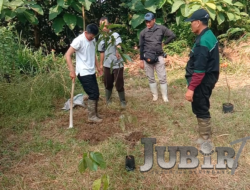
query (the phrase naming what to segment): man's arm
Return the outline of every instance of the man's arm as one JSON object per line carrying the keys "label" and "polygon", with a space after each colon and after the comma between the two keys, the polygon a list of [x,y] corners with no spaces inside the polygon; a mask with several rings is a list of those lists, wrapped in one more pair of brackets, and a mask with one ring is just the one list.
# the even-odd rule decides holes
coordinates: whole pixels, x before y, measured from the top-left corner
{"label": "man's arm", "polygon": [[103,68],[104,59],[105,55],[103,50],[101,53],[100,51],[100,69],[104,69]]}
{"label": "man's arm", "polygon": [[188,87],[190,90],[194,91],[196,87],[200,84],[203,79],[204,78],[207,64],[209,55],[209,49],[207,47],[203,46],[199,46],[199,47],[194,48],[194,60],[195,58],[194,67],[194,73],[192,75],[191,81]]}
{"label": "man's arm", "polygon": [[95,57],[95,65],[99,75],[102,75],[103,73],[101,68],[100,70],[99,63],[96,55]]}
{"label": "man's arm", "polygon": [[194,72],[192,75],[191,81],[189,84],[188,89],[185,96],[186,100],[190,101],[191,102],[193,101],[193,97],[194,91],[199,84],[201,83],[205,75],[206,67],[208,59],[209,53],[209,51],[207,47],[203,46],[199,46],[199,47],[194,48],[194,54],[195,58],[194,67]]}
{"label": "man's arm", "polygon": [[164,37],[168,37],[167,38],[164,43],[165,44],[167,44],[171,42],[176,36],[171,30],[166,27],[163,28],[164,32]]}
{"label": "man's arm", "polygon": [[72,57],[71,57],[72,55],[75,51],[76,50],[72,47],[70,47],[67,51],[65,55],[65,58],[70,72],[70,76],[73,80],[76,76],[75,71],[72,61]]}

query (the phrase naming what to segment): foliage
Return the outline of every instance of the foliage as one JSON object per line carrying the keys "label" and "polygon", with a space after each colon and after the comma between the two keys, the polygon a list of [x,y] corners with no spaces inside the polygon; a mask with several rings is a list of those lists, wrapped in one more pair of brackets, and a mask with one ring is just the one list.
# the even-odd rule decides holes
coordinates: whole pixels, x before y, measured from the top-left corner
{"label": "foliage", "polygon": [[[0,46],[2,50],[0,56],[1,61],[0,62],[0,80],[4,78],[11,82],[11,77],[17,76],[20,74],[24,74],[33,76],[37,75],[41,73],[47,73],[52,71],[57,71],[58,67],[57,63],[61,63],[61,60],[56,59],[53,51],[45,56],[45,53],[43,52],[43,48],[40,48],[36,51],[26,45],[25,47],[21,42],[21,36],[18,36],[11,25],[7,27],[0,27]],[[63,55],[59,55],[58,58],[61,59]]]}
{"label": "foliage", "polygon": [[230,30],[229,28],[225,34],[223,34],[219,35],[218,38],[219,39],[221,43],[225,41],[225,40],[229,41],[227,40],[237,39],[244,34],[245,30],[244,28],[230,28]]}
{"label": "foliage", "polygon": [[[80,173],[82,173],[86,171],[86,169],[89,169],[89,171],[97,171],[98,166],[103,169],[107,168],[106,167],[106,163],[103,158],[102,154],[98,152],[90,152],[86,153],[83,153],[83,157],[80,162],[78,166]],[[92,187],[93,190],[98,190],[100,189],[102,184],[103,184],[103,190],[104,190],[108,189],[109,185],[109,176],[105,174],[101,177],[101,178],[94,181]]]}
{"label": "foliage", "polygon": [[217,21],[218,25],[220,25],[224,22],[226,21],[228,22],[240,20],[244,17],[249,15],[247,13],[240,11],[243,9],[244,5],[240,2],[234,2],[233,4],[232,0],[221,0],[223,1],[215,0],[193,0],[189,1],[179,0],[174,2],[172,5],[172,9],[171,13],[172,13],[176,12],[177,16],[176,15],[176,20],[177,24],[186,17],[188,17],[195,11],[201,8],[202,8],[206,9],[209,13],[213,21]]}
{"label": "foliage", "polygon": [[170,43],[163,48],[164,52],[168,53],[166,54],[173,56],[171,55],[177,54],[181,55],[182,53],[186,52],[187,48],[189,47],[186,40],[177,40],[179,41],[175,41],[171,43]]}
{"label": "foliage", "polygon": [[17,38],[14,34],[13,31],[13,27],[9,26],[10,27],[1,27],[0,30],[0,47],[1,51],[0,56],[0,78],[7,78],[8,82],[10,80],[8,76],[12,74],[16,67],[18,57],[16,53],[18,51]]}
{"label": "foliage", "polygon": [[[32,24],[36,25],[38,24],[38,20],[36,14],[38,14],[43,15],[44,13],[41,6],[39,5],[34,1],[30,1],[16,0],[12,1],[6,0],[1,0],[0,7],[0,16],[1,18],[5,18],[6,21],[10,21],[10,20],[15,18],[16,17],[22,22],[28,21]],[[1,5],[2,3],[2,7]]]}

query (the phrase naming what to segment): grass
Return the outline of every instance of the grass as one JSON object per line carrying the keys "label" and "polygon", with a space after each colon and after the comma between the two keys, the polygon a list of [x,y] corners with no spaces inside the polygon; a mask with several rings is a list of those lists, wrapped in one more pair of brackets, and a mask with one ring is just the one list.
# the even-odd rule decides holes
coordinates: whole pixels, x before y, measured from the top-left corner
{"label": "grass", "polygon": [[[126,74],[125,88],[128,106],[125,111],[119,109],[118,95],[114,89],[113,96],[113,104],[107,108],[104,102],[104,86],[100,84],[101,99],[100,104],[100,111],[104,118],[103,125],[92,125],[86,124],[87,113],[84,108],[74,108],[74,129],[67,130],[68,124],[69,112],[62,111],[63,104],[70,96],[71,83],[66,68],[62,67],[58,72],[38,75],[10,83],[0,83],[0,115],[1,119],[0,126],[0,189],[28,189],[89,189],[95,179],[99,178],[106,172],[110,178],[110,190],[135,189],[249,189],[250,179],[249,171],[250,167],[250,143],[246,144],[239,160],[239,165],[234,176],[229,175],[227,169],[225,174],[200,173],[198,173],[203,162],[203,157],[199,152],[198,156],[200,163],[198,169],[186,170],[178,170],[178,165],[180,161],[180,153],[177,153],[177,162],[171,173],[157,166],[156,153],[154,155],[154,166],[150,172],[141,173],[138,168],[144,164],[144,147],[139,140],[135,142],[124,140],[133,132],[140,132],[146,137],[156,138],[157,142],[156,146],[194,146],[198,148],[194,141],[198,133],[193,129],[197,124],[189,103],[184,100],[186,89],[186,83],[184,79],[184,68],[168,71],[168,85],[169,103],[164,104],[160,96],[158,102],[152,102],[147,80],[143,73],[137,77]],[[248,78],[249,72],[243,69],[246,66],[231,62],[234,72],[228,74],[229,82],[231,86],[231,102],[235,107],[235,112],[231,114],[222,114],[222,105],[227,99],[227,89],[224,78],[224,73],[222,72],[220,79],[213,92],[211,99],[211,110],[214,133],[213,142],[216,147],[221,146],[232,147],[237,154],[240,144],[230,146],[230,142],[250,135],[249,122],[250,115],[249,106],[250,82]],[[82,176],[77,168],[83,152],[97,151],[102,153],[107,163],[107,169],[90,172],[89,181],[85,172]],[[128,153],[135,156],[136,168],[135,172],[126,172],[125,167],[125,157]],[[89,134],[92,139],[99,139],[98,135],[106,137],[101,141],[85,140]],[[124,129],[121,128],[119,115],[125,115]],[[82,92],[80,84],[77,82],[75,94]],[[212,156],[212,164],[215,165],[217,161],[217,156],[215,152]],[[165,159],[167,163],[169,157],[166,152]],[[239,73],[237,69],[244,71]]]}

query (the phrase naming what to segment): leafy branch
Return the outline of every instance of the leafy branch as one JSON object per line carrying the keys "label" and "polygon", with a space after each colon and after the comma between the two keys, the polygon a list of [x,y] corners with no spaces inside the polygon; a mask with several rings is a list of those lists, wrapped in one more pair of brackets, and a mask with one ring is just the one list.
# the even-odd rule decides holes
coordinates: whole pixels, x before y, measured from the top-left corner
{"label": "leafy branch", "polygon": [[[106,163],[103,158],[102,154],[98,152],[89,152],[87,153],[83,153],[83,157],[80,161],[78,167],[78,169],[81,174],[83,173],[88,169],[87,175],[88,175],[87,181],[89,185],[89,181],[90,171],[97,171],[98,167],[105,169],[106,167]],[[102,177],[94,181],[92,187],[93,190],[100,190],[101,186],[103,187],[103,190],[107,190],[109,186],[109,177],[107,174],[103,174]]]}

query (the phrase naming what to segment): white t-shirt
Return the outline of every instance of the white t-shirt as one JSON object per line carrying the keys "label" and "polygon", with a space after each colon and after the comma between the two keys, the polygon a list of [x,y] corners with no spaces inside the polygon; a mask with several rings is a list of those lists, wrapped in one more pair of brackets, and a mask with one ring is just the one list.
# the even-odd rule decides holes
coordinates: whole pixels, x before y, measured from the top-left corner
{"label": "white t-shirt", "polygon": [[[107,43],[109,44],[108,47],[105,47],[105,43],[102,39],[98,45],[98,51],[102,52],[105,51],[105,56],[103,65],[105,66],[103,67],[111,68],[111,64],[112,64],[113,68],[112,66],[113,69],[116,69],[124,66],[120,63],[124,60],[122,58],[118,59],[117,60],[116,53],[116,46],[123,42],[122,41],[119,34],[115,32],[112,35],[115,41],[112,44],[112,37],[110,37],[109,41]],[[102,37],[101,35],[100,38]],[[112,32],[111,30],[110,32]]]}
{"label": "white t-shirt", "polygon": [[95,74],[95,48],[96,42],[94,38],[92,41],[90,41],[88,40],[85,35],[85,31],[84,33],[75,38],[71,44],[71,47],[75,49],[76,53],[76,71],[75,69],[76,75],[80,74],[80,76],[83,76]]}

